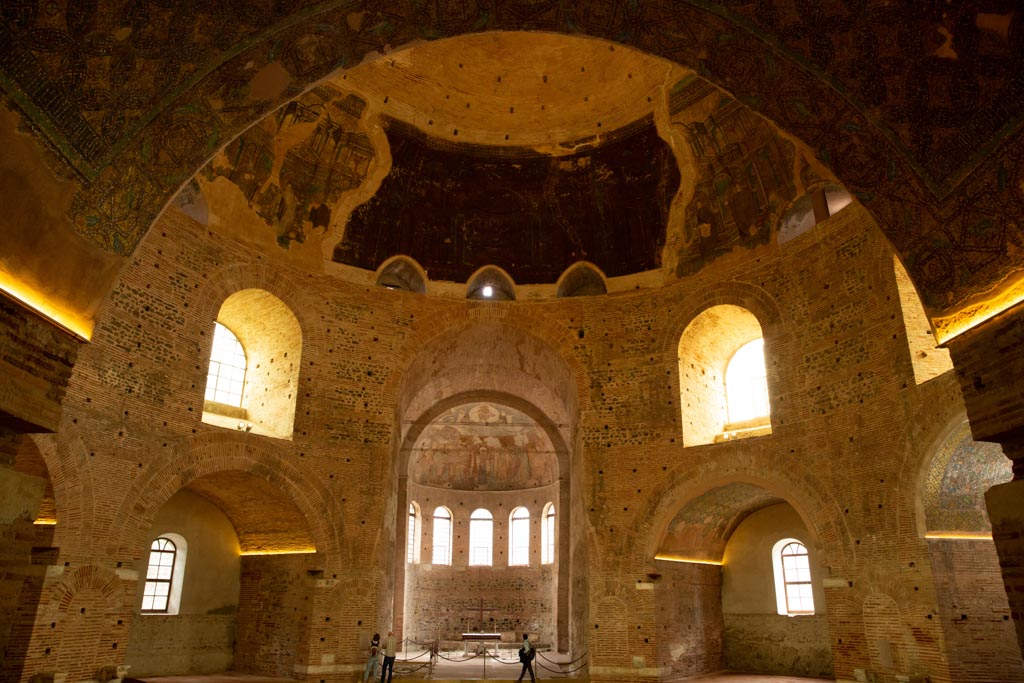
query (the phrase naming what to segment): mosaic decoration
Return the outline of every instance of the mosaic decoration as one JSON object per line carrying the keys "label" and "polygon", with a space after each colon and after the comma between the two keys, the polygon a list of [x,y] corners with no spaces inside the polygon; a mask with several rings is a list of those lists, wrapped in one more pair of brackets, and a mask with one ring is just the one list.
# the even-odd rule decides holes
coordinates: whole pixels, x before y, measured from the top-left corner
{"label": "mosaic decoration", "polygon": [[[1024,11],[1015,0],[873,3],[863,0],[652,0],[648,2],[537,0],[431,3],[286,0],[282,2],[212,3],[190,0],[112,2],[16,0],[4,3],[0,18],[0,88],[62,160],[57,170],[71,169],[82,189],[68,216],[84,236],[113,253],[130,254],[170,196],[228,140],[335,69],[412,42],[490,30],[535,30],[589,35],[623,43],[688,66],[805,143],[869,209],[900,253],[932,314],[952,309],[1024,267],[1020,236],[1024,205],[1018,180],[1024,154],[1018,137],[1024,111]],[[289,77],[287,86],[271,97],[253,96],[252,78],[272,62],[281,65]]]}
{"label": "mosaic decoration", "polygon": [[207,177],[225,176],[242,191],[250,205],[276,234],[279,245],[286,247],[293,241],[304,242],[309,232],[315,230],[325,231],[330,224],[333,208],[343,193],[362,185],[374,156],[373,145],[358,125],[367,103],[357,96],[322,86],[289,103],[231,142],[223,152],[223,163],[211,163],[204,170]]}
{"label": "mosaic decoration", "polygon": [[999,444],[974,441],[968,424],[964,423],[941,444],[929,466],[923,494],[927,532],[990,532],[991,528],[986,511],[985,492],[993,486],[1010,481],[1013,477],[1011,461],[1005,456]]}
{"label": "mosaic decoration", "polygon": [[456,406],[435,419],[425,428],[416,441],[409,463],[409,477],[416,483],[459,490],[508,490],[532,488],[554,483],[558,477],[558,462],[551,441],[535,421],[519,411],[499,404],[478,402]]}
{"label": "mosaic decoration", "polygon": [[670,204],[679,184],[679,172],[670,149],[658,135],[652,120],[646,118],[628,129],[611,133],[596,147],[596,140],[578,142],[576,153],[557,157],[522,148],[455,144],[424,136],[411,127],[393,120],[386,126],[393,160],[391,171],[373,198],[354,212],[348,222],[343,240],[334,251],[334,260],[374,271],[389,256],[408,254],[427,269],[431,279],[464,282],[479,268],[493,263],[505,269],[517,283],[551,283],[576,261],[589,260],[611,277],[652,269],[658,265]]}

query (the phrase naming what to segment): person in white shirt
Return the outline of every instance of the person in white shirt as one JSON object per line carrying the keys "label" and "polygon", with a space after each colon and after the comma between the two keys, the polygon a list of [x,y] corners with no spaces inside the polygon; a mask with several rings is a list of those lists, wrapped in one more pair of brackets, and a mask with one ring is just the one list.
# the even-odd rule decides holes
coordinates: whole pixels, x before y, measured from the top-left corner
{"label": "person in white shirt", "polygon": [[527,633],[524,633],[522,646],[519,651],[519,657],[522,664],[522,669],[516,683],[521,683],[525,674],[529,672],[531,683],[535,683],[535,677],[532,662],[537,652],[530,642]]}
{"label": "person in white shirt", "polygon": [[397,646],[393,631],[389,630],[383,646],[383,663],[381,671],[381,683],[391,683],[395,658],[397,653]]}

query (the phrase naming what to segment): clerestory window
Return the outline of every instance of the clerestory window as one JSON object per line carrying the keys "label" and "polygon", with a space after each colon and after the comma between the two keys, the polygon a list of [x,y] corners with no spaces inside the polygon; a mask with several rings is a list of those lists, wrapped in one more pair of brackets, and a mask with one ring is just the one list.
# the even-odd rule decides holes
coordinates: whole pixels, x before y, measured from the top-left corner
{"label": "clerestory window", "polygon": [[727,366],[725,382],[728,422],[731,425],[769,417],[769,405],[764,356],[764,338],[758,338],[745,344],[734,353]]}
{"label": "clerestory window", "polygon": [[510,516],[509,555],[509,565],[514,566],[529,566],[529,556],[530,516],[528,510],[524,507],[517,507]]}
{"label": "clerestory window", "polygon": [[469,542],[470,546],[469,565],[474,566],[492,566],[493,542],[493,518],[490,512],[484,509],[477,509],[471,514],[470,523]]}
{"label": "clerestory window", "polygon": [[433,530],[432,565],[449,565],[453,562],[451,558],[452,538],[452,518],[451,513],[446,507],[437,507],[433,514]]}
{"label": "clerestory window", "polygon": [[215,325],[213,344],[211,353],[205,399],[241,409],[247,364],[246,353],[235,334],[218,321]]}

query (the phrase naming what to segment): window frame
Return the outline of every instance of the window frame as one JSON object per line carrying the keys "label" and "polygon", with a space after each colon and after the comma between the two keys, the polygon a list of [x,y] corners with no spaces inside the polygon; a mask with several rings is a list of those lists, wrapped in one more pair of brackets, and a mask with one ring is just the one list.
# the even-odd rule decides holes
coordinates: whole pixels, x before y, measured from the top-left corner
{"label": "window frame", "polygon": [[407,543],[406,564],[418,564],[420,561],[420,547],[419,538],[421,530],[421,515],[419,505],[413,500],[409,505],[409,517],[407,527]]}
{"label": "window frame", "polygon": [[[245,386],[248,368],[248,354],[235,333],[229,327],[215,320],[214,334],[208,364],[207,381],[204,393],[204,400],[240,409],[244,408],[245,396]],[[237,395],[237,401],[233,398],[236,394],[220,387],[222,380],[226,383],[240,383],[240,389]],[[237,380],[222,372],[223,369],[241,370],[241,381]],[[232,364],[230,360],[237,360],[240,355],[242,365]],[[222,348],[218,350],[218,345],[233,347],[230,352]]]}
{"label": "window frame", "polygon": [[[777,609],[778,614],[786,616],[807,616],[815,614],[814,587],[810,563],[810,553],[808,547],[800,539],[790,538],[784,538],[775,543],[772,549],[772,560],[774,572]],[[806,600],[810,601],[810,609],[791,609],[791,598],[799,602]],[[791,595],[790,586],[806,586],[809,594],[805,596],[801,595]],[[802,563],[797,560],[796,565],[804,564],[806,566],[793,566],[787,567],[786,557],[791,558],[805,558]],[[805,569],[807,573],[806,580],[792,577],[791,572]],[[796,545],[804,552],[787,554],[786,550]]]}
{"label": "window frame", "polygon": [[[767,381],[767,366],[764,355],[764,338],[762,335],[740,345],[728,358],[723,375],[726,416],[725,427],[727,431],[735,425],[746,424],[764,424],[770,421],[771,410],[770,397]],[[738,356],[755,343],[760,343],[760,371],[756,377],[750,373],[730,377],[730,372]],[[764,412],[749,411],[754,414],[733,416],[735,412],[739,412],[741,401],[758,404],[763,403]],[[739,391],[741,384],[744,391]],[[744,411],[749,408],[743,406]]]}
{"label": "window frame", "polygon": [[555,540],[555,529],[556,510],[553,502],[548,502],[543,509],[541,523],[541,564],[553,564],[555,559],[555,551],[556,547]]}
{"label": "window frame", "polygon": [[483,508],[477,508],[471,514],[469,524],[469,552],[467,565],[472,566],[493,566],[493,527],[494,523],[493,516],[489,511]]}
{"label": "window frame", "polygon": [[[432,564],[450,566],[452,562],[452,546],[453,520],[451,511],[446,506],[439,506],[434,510],[432,524]],[[439,536],[444,538],[445,544],[438,544]],[[446,531],[438,527],[446,524]],[[439,534],[439,529],[444,533]],[[441,555],[438,554],[441,548]]]}
{"label": "window frame", "polygon": [[[150,554],[147,560],[146,571],[146,576],[143,582],[142,597],[139,610],[141,615],[158,615],[171,616],[179,614],[184,578],[188,545],[186,540],[181,535],[174,533],[164,533],[155,538],[150,544]],[[154,553],[167,554],[172,554],[168,576],[152,578]],[[150,585],[168,585],[163,606],[159,608],[145,608],[147,598],[162,596],[149,594]],[[162,541],[174,549],[170,553],[166,550],[156,548]]]}
{"label": "window frame", "polygon": [[[530,512],[525,506],[518,506],[509,514],[509,566],[530,566]],[[526,540],[523,546],[522,540]]]}

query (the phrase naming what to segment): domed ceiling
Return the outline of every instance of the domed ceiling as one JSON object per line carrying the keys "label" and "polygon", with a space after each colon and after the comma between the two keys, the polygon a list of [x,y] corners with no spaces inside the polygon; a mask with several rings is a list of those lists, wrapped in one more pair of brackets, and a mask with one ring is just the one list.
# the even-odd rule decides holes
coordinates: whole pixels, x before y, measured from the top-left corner
{"label": "domed ceiling", "polygon": [[527,415],[511,407],[489,402],[472,402],[453,407],[430,422],[416,440],[409,461],[409,478],[417,484],[461,490],[519,490],[552,484],[558,480],[558,459],[550,439],[541,427]]}
{"label": "domed ceiling", "polygon": [[607,278],[655,272],[662,282],[690,274],[735,249],[770,243],[782,212],[806,186],[823,181],[791,144],[768,124],[688,70],[648,55],[598,40],[513,31],[429,42],[336,74],[256,124],[223,149],[196,178],[189,192],[206,200],[209,226],[299,265],[366,281],[390,258],[403,254],[422,266],[431,282],[465,283],[482,266],[499,266],[519,285],[552,285],[579,260],[595,264]]}

